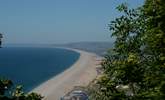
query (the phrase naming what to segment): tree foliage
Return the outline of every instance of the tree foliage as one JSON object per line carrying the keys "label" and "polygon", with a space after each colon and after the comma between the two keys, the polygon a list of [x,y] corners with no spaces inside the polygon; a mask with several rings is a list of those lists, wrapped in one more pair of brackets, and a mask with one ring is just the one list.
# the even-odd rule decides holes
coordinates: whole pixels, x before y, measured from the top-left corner
{"label": "tree foliage", "polygon": [[146,0],[144,5],[142,7],[135,9],[130,9],[124,4],[122,4],[117,7],[118,11],[123,12],[123,15],[113,21],[109,25],[110,29],[112,32],[112,37],[115,37],[116,39],[114,48],[108,52],[104,59],[102,63],[104,70],[104,75],[98,80],[97,85],[93,89],[91,93],[91,97],[98,100],[102,97],[102,100],[164,100],[165,96],[165,18],[165,0]]}
{"label": "tree foliage", "polygon": [[13,85],[12,81],[10,80],[5,79],[1,79],[0,82],[0,100],[41,100],[43,97],[40,95],[35,93],[31,93],[27,94],[23,92],[22,87],[23,86],[18,86],[14,89],[15,90],[11,89]]}

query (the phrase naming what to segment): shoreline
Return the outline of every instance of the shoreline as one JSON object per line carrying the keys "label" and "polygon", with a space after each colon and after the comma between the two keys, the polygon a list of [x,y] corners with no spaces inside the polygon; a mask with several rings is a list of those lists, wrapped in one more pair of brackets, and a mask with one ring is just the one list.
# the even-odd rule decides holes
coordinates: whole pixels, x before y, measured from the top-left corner
{"label": "shoreline", "polygon": [[91,81],[97,77],[97,72],[96,68],[98,65],[97,58],[100,57],[95,54],[84,51],[83,51],[76,49],[66,48],[62,48],[65,49],[72,50],[76,52],[80,53],[80,57],[78,59],[72,66],[65,70],[61,73],[56,76],[53,77],[35,88],[30,92],[35,92],[41,94],[43,97],[44,95],[44,100],[61,100],[59,99],[71,90],[76,86],[87,86]]}

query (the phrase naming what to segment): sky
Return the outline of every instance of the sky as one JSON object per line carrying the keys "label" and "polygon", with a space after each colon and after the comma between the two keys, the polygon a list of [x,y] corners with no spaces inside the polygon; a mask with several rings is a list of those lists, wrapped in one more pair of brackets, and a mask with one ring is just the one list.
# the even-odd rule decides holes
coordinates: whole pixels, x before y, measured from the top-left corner
{"label": "sky", "polygon": [[119,16],[119,12],[114,8],[118,5],[126,1],[130,7],[137,7],[143,4],[144,0],[0,0],[0,33],[3,33],[4,37],[3,42],[5,44],[51,44],[68,43],[72,42],[91,41],[114,41],[111,37],[111,33],[108,28],[108,24],[118,16]]}

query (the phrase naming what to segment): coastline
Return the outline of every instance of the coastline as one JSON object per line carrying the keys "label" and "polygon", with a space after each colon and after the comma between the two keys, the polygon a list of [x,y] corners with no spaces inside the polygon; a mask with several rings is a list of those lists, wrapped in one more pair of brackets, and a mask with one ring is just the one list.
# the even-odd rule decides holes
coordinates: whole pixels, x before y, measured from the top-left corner
{"label": "coastline", "polygon": [[63,72],[58,75],[53,77],[47,81],[38,86],[31,91],[31,92],[35,92],[41,94],[43,97],[44,95],[44,100],[58,100],[67,93],[75,87],[73,86],[87,86],[91,81],[97,77],[97,73],[96,68],[98,65],[97,58],[100,57],[95,54],[84,51],[79,50],[75,49],[65,48],[64,49],[72,50],[76,52],[80,53],[80,57],[78,59],[71,67],[67,69]]}

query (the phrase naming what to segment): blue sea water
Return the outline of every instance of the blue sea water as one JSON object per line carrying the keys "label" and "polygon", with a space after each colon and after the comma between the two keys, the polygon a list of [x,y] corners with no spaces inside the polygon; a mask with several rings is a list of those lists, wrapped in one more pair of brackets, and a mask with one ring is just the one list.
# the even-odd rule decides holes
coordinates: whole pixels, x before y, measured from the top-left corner
{"label": "blue sea water", "polygon": [[19,85],[19,84],[23,85],[25,91],[27,92],[34,88],[38,85],[56,75],[62,72],[71,66],[79,58],[80,54],[76,52],[69,50],[57,48],[31,47],[6,47],[4,48],[0,48],[0,77],[4,77],[12,80],[14,83],[15,84]]}

